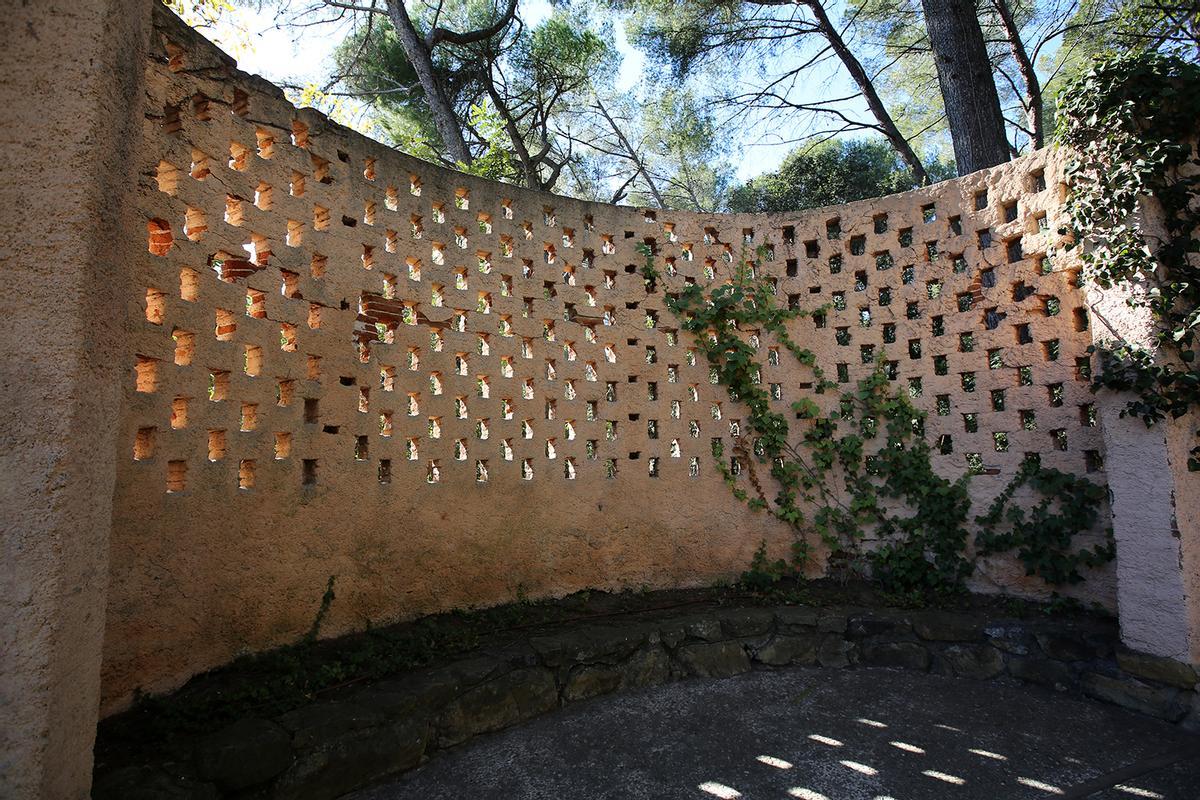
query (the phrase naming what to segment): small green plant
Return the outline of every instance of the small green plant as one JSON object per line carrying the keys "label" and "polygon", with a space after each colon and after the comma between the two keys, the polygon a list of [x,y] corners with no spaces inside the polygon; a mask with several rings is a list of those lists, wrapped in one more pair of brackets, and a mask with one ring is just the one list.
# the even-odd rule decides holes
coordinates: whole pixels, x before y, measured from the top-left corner
{"label": "small green plant", "polygon": [[526,586],[523,582],[518,582],[514,592],[515,598],[514,602],[520,605],[525,605],[529,604],[528,590]]}
{"label": "small green plant", "polygon": [[656,292],[657,288],[657,284],[661,276],[654,262],[654,255],[650,246],[644,243],[637,245],[636,249],[644,258],[644,262],[639,271],[643,278],[647,293],[652,294]]}
{"label": "small green plant", "polygon": [[[1116,557],[1111,528],[1106,530],[1107,542],[1089,549],[1073,547],[1076,535],[1095,529],[1108,494],[1105,488],[1085,479],[1050,468],[1042,467],[1037,459],[1028,458],[1022,464],[1017,474],[984,514],[975,518],[981,527],[974,542],[980,556],[1015,550],[1028,575],[1036,575],[1052,586],[1078,583],[1084,580],[1080,568],[1101,566]],[[1026,485],[1037,493],[1040,499],[1028,508],[1013,501],[1014,494]]]}
{"label": "small green plant", "polygon": [[741,574],[737,588],[763,603],[793,605],[811,602],[802,585],[798,585],[798,576],[793,565],[781,558],[771,560],[767,553],[766,542],[762,541],[753,555],[749,569]]}
{"label": "small green plant", "polygon": [[1055,591],[1046,603],[1042,604],[1039,609],[1042,614],[1046,616],[1056,616],[1078,614],[1084,612],[1085,608],[1083,604],[1075,598],[1062,596]]}
{"label": "small green plant", "polygon": [[767,554],[766,542],[763,540],[753,554],[749,569],[741,575],[739,586],[744,589],[755,592],[764,592],[770,589],[785,576],[791,574],[791,569],[788,563],[783,559],[770,560]]}

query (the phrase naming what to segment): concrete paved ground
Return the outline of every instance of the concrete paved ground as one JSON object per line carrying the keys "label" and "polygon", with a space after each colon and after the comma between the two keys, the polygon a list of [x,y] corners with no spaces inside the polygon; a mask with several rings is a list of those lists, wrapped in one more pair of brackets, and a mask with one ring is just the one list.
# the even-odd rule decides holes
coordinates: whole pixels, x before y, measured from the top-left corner
{"label": "concrete paved ground", "polygon": [[584,702],[439,754],[426,764],[385,785],[353,795],[354,800],[487,800],[541,800],[770,798],[810,800],[946,800],[1091,797],[1106,800],[1200,800],[1200,738],[1163,723],[1110,706],[1071,699],[1032,687],[995,685],[914,672],[798,669],[774,672],[754,672],[730,679],[685,682]]}

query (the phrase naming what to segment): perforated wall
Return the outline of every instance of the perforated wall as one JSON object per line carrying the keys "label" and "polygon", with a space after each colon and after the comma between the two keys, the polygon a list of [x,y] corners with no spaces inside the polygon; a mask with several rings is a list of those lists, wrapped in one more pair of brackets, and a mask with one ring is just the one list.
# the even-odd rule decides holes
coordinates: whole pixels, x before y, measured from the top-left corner
{"label": "perforated wall", "polygon": [[[1008,482],[1026,453],[1038,453],[1044,464],[1104,481],[1102,443],[1088,386],[1089,317],[1068,256],[1050,259],[1062,195],[1054,156],[1041,151],[1001,167],[906,194],[788,216],[702,215],[591,204],[494,184],[420,162],[288,104],[276,87],[241,73],[213,46],[160,10],[150,63],[139,194],[147,241],[128,295],[130,350],[117,496],[105,672],[106,702],[116,708],[137,688],[160,690],[241,653],[291,641],[310,627],[330,575],[337,595],[323,633],[334,633],[438,610],[583,589],[705,584],[737,575],[761,540],[780,551],[790,539],[784,527],[735,503],[711,461],[715,439],[729,457],[742,433],[740,416],[664,303],[686,284],[725,281],[743,258],[763,254],[758,271],[790,306],[829,311],[794,321],[792,333],[842,385],[856,382],[882,355],[895,385],[923,409],[941,473],[981,472],[971,483],[978,510]],[[762,340],[763,379],[781,409],[812,392],[812,375]],[[979,588],[1035,589],[1009,559],[982,564]],[[1086,597],[1111,604],[1111,581],[1105,573],[1088,582]],[[662,277],[651,292],[639,272],[648,246]]]}

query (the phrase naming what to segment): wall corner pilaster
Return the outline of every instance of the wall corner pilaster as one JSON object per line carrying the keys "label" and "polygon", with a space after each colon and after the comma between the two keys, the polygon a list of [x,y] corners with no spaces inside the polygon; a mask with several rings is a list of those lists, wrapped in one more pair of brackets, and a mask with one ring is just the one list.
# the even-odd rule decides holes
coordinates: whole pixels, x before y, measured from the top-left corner
{"label": "wall corner pilaster", "polygon": [[8,798],[84,798],[89,795],[98,708],[121,388],[127,376],[124,285],[138,236],[135,203],[145,88],[145,60],[154,0],[71,2],[14,3],[0,37],[0,107],[5,108],[0,129],[0,310],[5,325],[0,340],[0,506],[4,510],[0,549],[0,796]]}

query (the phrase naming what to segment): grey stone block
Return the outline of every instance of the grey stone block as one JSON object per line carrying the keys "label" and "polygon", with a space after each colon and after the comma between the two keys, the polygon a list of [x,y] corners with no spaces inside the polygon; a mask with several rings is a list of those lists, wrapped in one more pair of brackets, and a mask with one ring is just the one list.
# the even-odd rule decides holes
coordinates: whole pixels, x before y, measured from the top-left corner
{"label": "grey stone block", "polygon": [[1039,631],[1034,635],[1043,652],[1050,658],[1061,661],[1086,661],[1095,658],[1097,654],[1095,647],[1087,642],[1083,635],[1073,631]]}
{"label": "grey stone block", "polygon": [[556,667],[601,661],[614,661],[622,659],[646,643],[649,630],[638,626],[593,626],[552,636],[532,638],[530,643],[546,665]]}
{"label": "grey stone block", "polygon": [[1197,685],[1197,671],[1191,666],[1176,660],[1127,650],[1118,650],[1116,654],[1117,663],[1121,670],[1139,677],[1164,683],[1184,689],[1191,689]]}
{"label": "grey stone block", "polygon": [[815,633],[806,635],[795,635],[781,634],[776,636],[768,643],[755,652],[755,659],[764,664],[772,666],[782,666],[791,664],[810,665],[817,663],[822,638]]}
{"label": "grey stone block", "polygon": [[294,765],[277,780],[273,788],[273,796],[282,800],[328,800],[369,784],[378,779],[416,766],[422,758],[430,739],[430,729],[427,721],[414,719],[383,727],[359,729],[331,735],[320,740],[309,750],[298,757]]}
{"label": "grey stone block", "polygon": [[912,631],[912,624],[904,615],[888,612],[880,612],[853,616],[848,620],[847,633],[849,637],[858,639],[879,636],[893,636],[906,634]]}
{"label": "grey stone block", "polygon": [[958,642],[977,642],[983,638],[983,628],[979,621],[964,615],[944,612],[928,612],[912,616],[912,628],[920,638],[929,641]]}
{"label": "grey stone block", "polygon": [[1008,663],[1009,674],[1018,679],[1055,689],[1059,691],[1065,691],[1074,684],[1075,678],[1069,667],[1061,662],[1040,658],[1012,657]]}
{"label": "grey stone block", "polygon": [[523,668],[511,672],[482,684],[463,694],[446,707],[439,722],[439,745],[444,746],[456,744],[477,734],[496,730],[558,707],[558,694],[553,675],[547,670],[539,668]]}
{"label": "grey stone block", "polygon": [[255,718],[244,718],[212,734],[200,738],[194,744],[194,760],[198,776],[204,781],[213,782],[226,792],[242,789],[264,783],[285,770],[292,762],[291,737],[283,728],[271,721]]}
{"label": "grey stone block", "polygon": [[869,666],[894,667],[919,670],[923,671],[928,670],[931,659],[930,654],[924,646],[913,642],[887,642],[864,645],[861,651],[860,663]]}
{"label": "grey stone block", "polygon": [[794,631],[814,628],[818,625],[819,613],[818,609],[805,606],[786,606],[775,609],[775,615],[778,625],[783,629]]}
{"label": "grey stone block", "polygon": [[840,668],[848,666],[857,655],[856,647],[853,643],[845,640],[841,634],[829,633],[823,637],[818,654],[818,660],[821,666],[826,667]]}
{"label": "grey stone block", "polygon": [[1096,673],[1088,673],[1083,676],[1082,683],[1084,692],[1092,697],[1171,722],[1180,721],[1189,710],[1189,697],[1175,688],[1153,687],[1134,679],[1119,679]]}
{"label": "grey stone block", "polygon": [[157,766],[130,766],[113,771],[98,778],[92,789],[92,800],[218,800],[219,794],[216,786],[211,783],[201,783],[179,776],[174,776]]}
{"label": "grey stone block", "polygon": [[1032,634],[1021,625],[996,625],[986,627],[984,631],[987,640],[993,645],[1004,652],[1023,657],[1030,656],[1037,648],[1037,644]]}
{"label": "grey stone block", "polygon": [[742,645],[736,642],[712,642],[680,646],[676,653],[676,657],[691,675],[703,677],[728,677],[750,671],[751,663]]}
{"label": "grey stone block", "polygon": [[963,677],[981,680],[993,678],[1004,671],[1004,663],[1003,658],[997,649],[989,645],[965,644],[956,644],[946,647],[941,654],[953,674]]}
{"label": "grey stone block", "polygon": [[299,708],[278,717],[276,721],[292,734],[292,748],[298,751],[304,751],[346,732],[385,725],[387,717],[380,709],[347,702],[322,702]]}
{"label": "grey stone block", "polygon": [[774,617],[773,613],[768,609],[749,608],[723,611],[718,614],[723,633],[730,638],[761,636],[770,632]]}

